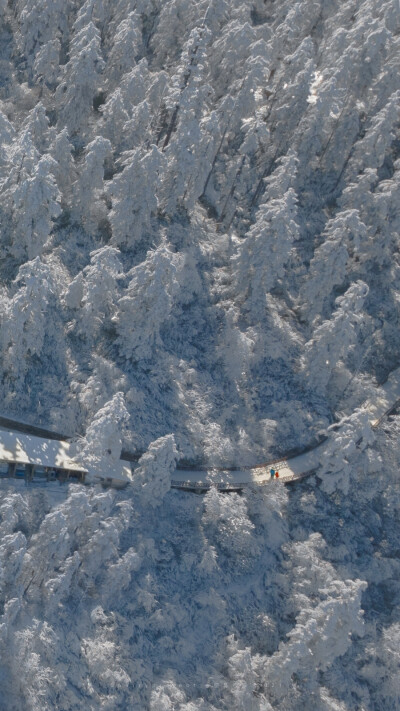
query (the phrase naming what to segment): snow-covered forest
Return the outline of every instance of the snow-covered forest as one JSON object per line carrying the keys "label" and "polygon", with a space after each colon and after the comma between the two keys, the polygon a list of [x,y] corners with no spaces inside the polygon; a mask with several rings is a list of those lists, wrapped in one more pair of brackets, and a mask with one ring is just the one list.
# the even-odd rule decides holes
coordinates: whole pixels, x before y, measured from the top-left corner
{"label": "snow-covered forest", "polygon": [[[53,490],[0,481],[0,690],[4,711],[389,711],[400,709],[400,556],[399,419],[395,416],[378,431],[369,429],[362,406],[400,361],[400,7],[399,0],[8,0],[0,0],[0,414],[74,436],[87,458],[118,457],[122,449],[142,454],[131,486],[121,492],[74,485]],[[224,496],[213,489],[202,497],[170,490],[170,477],[178,458],[211,467],[249,465],[306,447],[339,420],[344,425],[331,440],[328,463],[318,475],[287,489],[281,483]]]}

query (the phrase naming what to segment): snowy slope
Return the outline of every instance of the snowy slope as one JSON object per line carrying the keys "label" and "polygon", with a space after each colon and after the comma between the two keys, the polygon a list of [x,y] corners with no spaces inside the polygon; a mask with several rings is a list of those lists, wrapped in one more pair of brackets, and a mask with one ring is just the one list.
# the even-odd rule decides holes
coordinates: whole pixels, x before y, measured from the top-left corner
{"label": "snowy slope", "polygon": [[[115,471],[122,448],[140,456],[131,487],[119,492],[71,486],[53,491],[0,481],[0,679],[3,705],[7,711],[123,710],[144,711],[370,711],[399,708],[399,422],[395,412],[377,428],[371,427],[395,392],[378,386],[399,366],[400,268],[399,2],[391,0],[0,0],[0,415],[73,435],[75,452],[95,471]],[[290,488],[278,483],[223,496],[214,489],[201,497],[169,489],[178,459],[190,461],[202,471],[222,467],[247,468],[309,447],[324,430],[330,438],[316,453],[319,472]]]}

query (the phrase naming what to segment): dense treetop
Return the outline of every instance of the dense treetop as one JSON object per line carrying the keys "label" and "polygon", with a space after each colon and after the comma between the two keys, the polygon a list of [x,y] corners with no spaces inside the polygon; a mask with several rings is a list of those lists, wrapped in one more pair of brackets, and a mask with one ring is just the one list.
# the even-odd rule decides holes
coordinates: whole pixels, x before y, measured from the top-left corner
{"label": "dense treetop", "polygon": [[[398,667],[399,620],[396,610],[398,486],[391,474],[397,464],[396,423],[391,425],[394,442],[379,441],[361,453],[355,446],[366,426],[360,406],[398,362],[400,301],[399,237],[400,223],[400,5],[393,0],[0,0],[0,396],[2,413],[83,437],[82,451],[99,462],[107,449],[117,459],[121,447],[146,451],[138,466],[134,493],[113,495],[72,489],[59,507],[39,494],[4,492],[1,505],[1,592],[0,647],[9,657],[0,673],[6,680],[8,710],[132,709],[157,711],[296,710],[340,711],[394,709],[399,704]],[[251,464],[310,443],[322,429],[345,417],[343,435],[334,440],[325,481],[301,485],[297,492],[223,497],[212,491],[200,503],[168,490],[169,476],[179,456],[211,465]],[[73,609],[77,626],[67,622]]]}

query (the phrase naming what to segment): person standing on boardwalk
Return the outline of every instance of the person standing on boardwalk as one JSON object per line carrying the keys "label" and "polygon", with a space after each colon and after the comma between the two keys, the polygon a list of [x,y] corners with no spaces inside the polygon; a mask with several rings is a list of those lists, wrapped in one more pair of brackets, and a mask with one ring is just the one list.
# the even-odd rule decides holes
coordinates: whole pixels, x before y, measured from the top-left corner
{"label": "person standing on boardwalk", "polygon": [[275,478],[279,478],[279,472],[277,471],[275,471]]}
{"label": "person standing on boardwalk", "polygon": [[270,470],[270,475],[271,479],[274,479],[275,474],[275,470],[276,469],[272,468]]}

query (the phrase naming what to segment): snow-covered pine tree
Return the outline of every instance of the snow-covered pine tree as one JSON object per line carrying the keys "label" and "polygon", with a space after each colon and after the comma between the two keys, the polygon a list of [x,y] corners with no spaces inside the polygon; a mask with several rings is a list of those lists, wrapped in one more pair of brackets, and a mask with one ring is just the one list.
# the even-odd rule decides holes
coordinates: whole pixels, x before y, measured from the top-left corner
{"label": "snow-covered pine tree", "polygon": [[105,76],[109,87],[113,87],[117,85],[124,74],[132,69],[141,53],[142,47],[142,31],[140,17],[136,11],[129,13],[128,17],[120,22],[113,37],[105,72]]}
{"label": "snow-covered pine tree", "polygon": [[387,153],[395,137],[395,129],[400,119],[400,90],[394,92],[382,110],[372,119],[371,124],[367,129],[364,137],[357,141],[348,156],[346,164],[346,178],[348,183],[365,169],[379,169],[382,165],[385,159]]}
{"label": "snow-covered pine tree", "polygon": [[114,467],[118,467],[122,448],[122,433],[129,420],[129,414],[126,408],[123,393],[117,392],[96,414],[86,431],[85,437],[77,441],[77,461],[87,461],[89,467],[92,474],[96,473],[100,475],[106,471],[108,476]]}
{"label": "snow-covered pine tree", "polygon": [[288,260],[293,243],[299,237],[299,227],[297,223],[297,198],[292,186],[296,173],[296,159],[294,154],[290,153],[267,182],[267,200],[261,204],[256,213],[256,220],[243,243],[239,246],[237,255],[232,258],[237,289],[240,294],[245,297],[246,307],[254,317],[261,319],[267,305],[267,295],[284,274],[284,267]]}
{"label": "snow-covered pine tree", "polygon": [[361,220],[357,210],[346,210],[339,213],[327,223],[323,236],[323,242],[315,251],[308,270],[306,279],[300,290],[299,297],[302,315],[310,324],[318,314],[324,314],[324,307],[335,286],[343,284],[347,275],[351,270],[350,259],[358,258],[365,248],[362,244],[368,240],[367,228]]}
{"label": "snow-covered pine tree", "polygon": [[129,248],[134,247],[135,243],[141,240],[151,228],[151,216],[156,212],[159,203],[157,194],[161,180],[160,175],[165,165],[166,159],[154,144],[148,151],[144,151],[140,148],[128,153],[124,160],[124,168],[122,172],[114,177],[109,185],[108,189],[112,197],[112,209],[109,217],[112,229],[112,241],[116,246],[125,245]]}
{"label": "snow-covered pine tree", "polygon": [[146,260],[132,269],[129,275],[131,279],[126,292],[118,302],[118,311],[113,319],[117,332],[117,344],[121,357],[131,362],[142,361],[147,361],[155,357],[158,348],[162,346],[160,329],[168,320],[174,305],[177,301],[180,290],[180,284],[185,263],[184,256],[171,250],[168,244],[163,242],[157,249],[148,252]]}
{"label": "snow-covered pine tree", "polygon": [[41,47],[50,41],[58,39],[58,37],[67,31],[67,27],[68,3],[61,0],[55,0],[51,3],[43,2],[43,0],[18,0],[15,4],[15,11],[19,26],[19,30],[17,37],[19,49],[26,59],[29,67],[31,68],[35,60],[37,54]]}
{"label": "snow-covered pine tree", "polygon": [[119,250],[109,246],[105,246],[90,253],[90,264],[71,281],[64,295],[65,304],[74,313],[76,324],[76,331],[81,337],[94,343],[101,330],[111,326],[111,320],[115,312],[115,304],[118,298],[118,281],[123,273]]}
{"label": "snow-covered pine tree", "polygon": [[61,44],[59,39],[54,39],[49,41],[37,52],[33,66],[33,74],[35,82],[52,90],[56,88],[60,72],[60,60]]}
{"label": "snow-covered pine tree", "polygon": [[20,151],[15,152],[12,159],[13,164],[9,178],[5,184],[6,188],[4,196],[9,210],[11,231],[9,251],[17,260],[32,259],[41,254],[52,229],[53,222],[61,213],[61,196],[53,176],[56,167],[54,159],[48,154],[43,155],[35,165],[38,155],[32,144],[29,132],[24,140],[30,152],[30,157],[23,152],[19,166]]}
{"label": "snow-covered pine tree", "polygon": [[104,191],[104,166],[106,159],[110,157],[112,152],[112,147],[110,141],[100,136],[98,136],[86,146],[85,155],[85,159],[80,169],[77,181],[75,182],[73,191],[74,195],[72,217],[81,223],[89,233],[94,233],[99,226],[99,223],[107,217],[107,211],[105,202],[101,200],[101,196]]}
{"label": "snow-covered pine tree", "polygon": [[325,321],[314,330],[312,339],[305,344],[301,367],[309,386],[324,394],[333,370],[355,342],[357,332],[355,327],[363,320],[363,305],[369,290],[367,285],[361,280],[351,285],[344,295],[336,299],[337,308],[334,312],[331,319]]}
{"label": "snow-covered pine tree", "polygon": [[101,84],[100,76],[104,67],[104,61],[102,57],[100,33],[91,20],[87,25],[75,33],[72,39],[70,58],[64,69],[62,81],[58,84],[55,95],[58,114],[58,126],[60,130],[66,126],[71,137],[81,136],[87,132],[88,122],[93,110],[93,99]]}
{"label": "snow-covered pine tree", "polygon": [[72,155],[73,151],[73,146],[69,140],[68,132],[66,128],[57,133],[50,147],[49,152],[55,163],[53,166],[53,173],[59,190],[61,194],[61,204],[62,208],[71,207],[72,187],[77,178],[77,168]]}
{"label": "snow-covered pine tree", "polygon": [[[111,94],[104,105],[100,107],[101,113],[103,117],[103,123],[104,129],[103,131],[104,137],[110,140],[115,152],[119,154],[121,146],[125,143],[126,124],[129,120],[129,115],[125,108],[124,102],[121,90],[119,87]],[[146,127],[139,126],[139,130]],[[131,148],[134,147],[130,145],[125,148]],[[149,114],[147,117],[147,124],[149,119]]]}
{"label": "snow-covered pine tree", "polygon": [[[49,308],[54,306],[58,290],[51,269],[37,257],[19,268],[18,274],[14,282],[14,293],[7,301],[3,310],[0,334],[2,349],[2,365],[8,398],[11,402],[16,392],[23,403],[26,398],[25,387],[25,379],[32,363],[42,357],[46,335],[51,339],[56,336],[52,330],[54,325],[48,317]],[[56,363],[58,350],[53,347],[52,354]]]}
{"label": "snow-covered pine tree", "polygon": [[151,443],[148,448],[145,454],[139,459],[138,466],[134,473],[134,483],[135,489],[138,493],[142,506],[149,506],[154,508],[160,505],[171,486],[171,476],[175,468],[178,454],[173,435],[166,435]]}
{"label": "snow-covered pine tree", "polygon": [[45,106],[39,101],[29,113],[22,125],[21,130],[29,133],[34,144],[38,151],[42,154],[48,151],[50,143],[54,140],[55,134],[55,129],[50,127],[50,123],[46,113]]}

